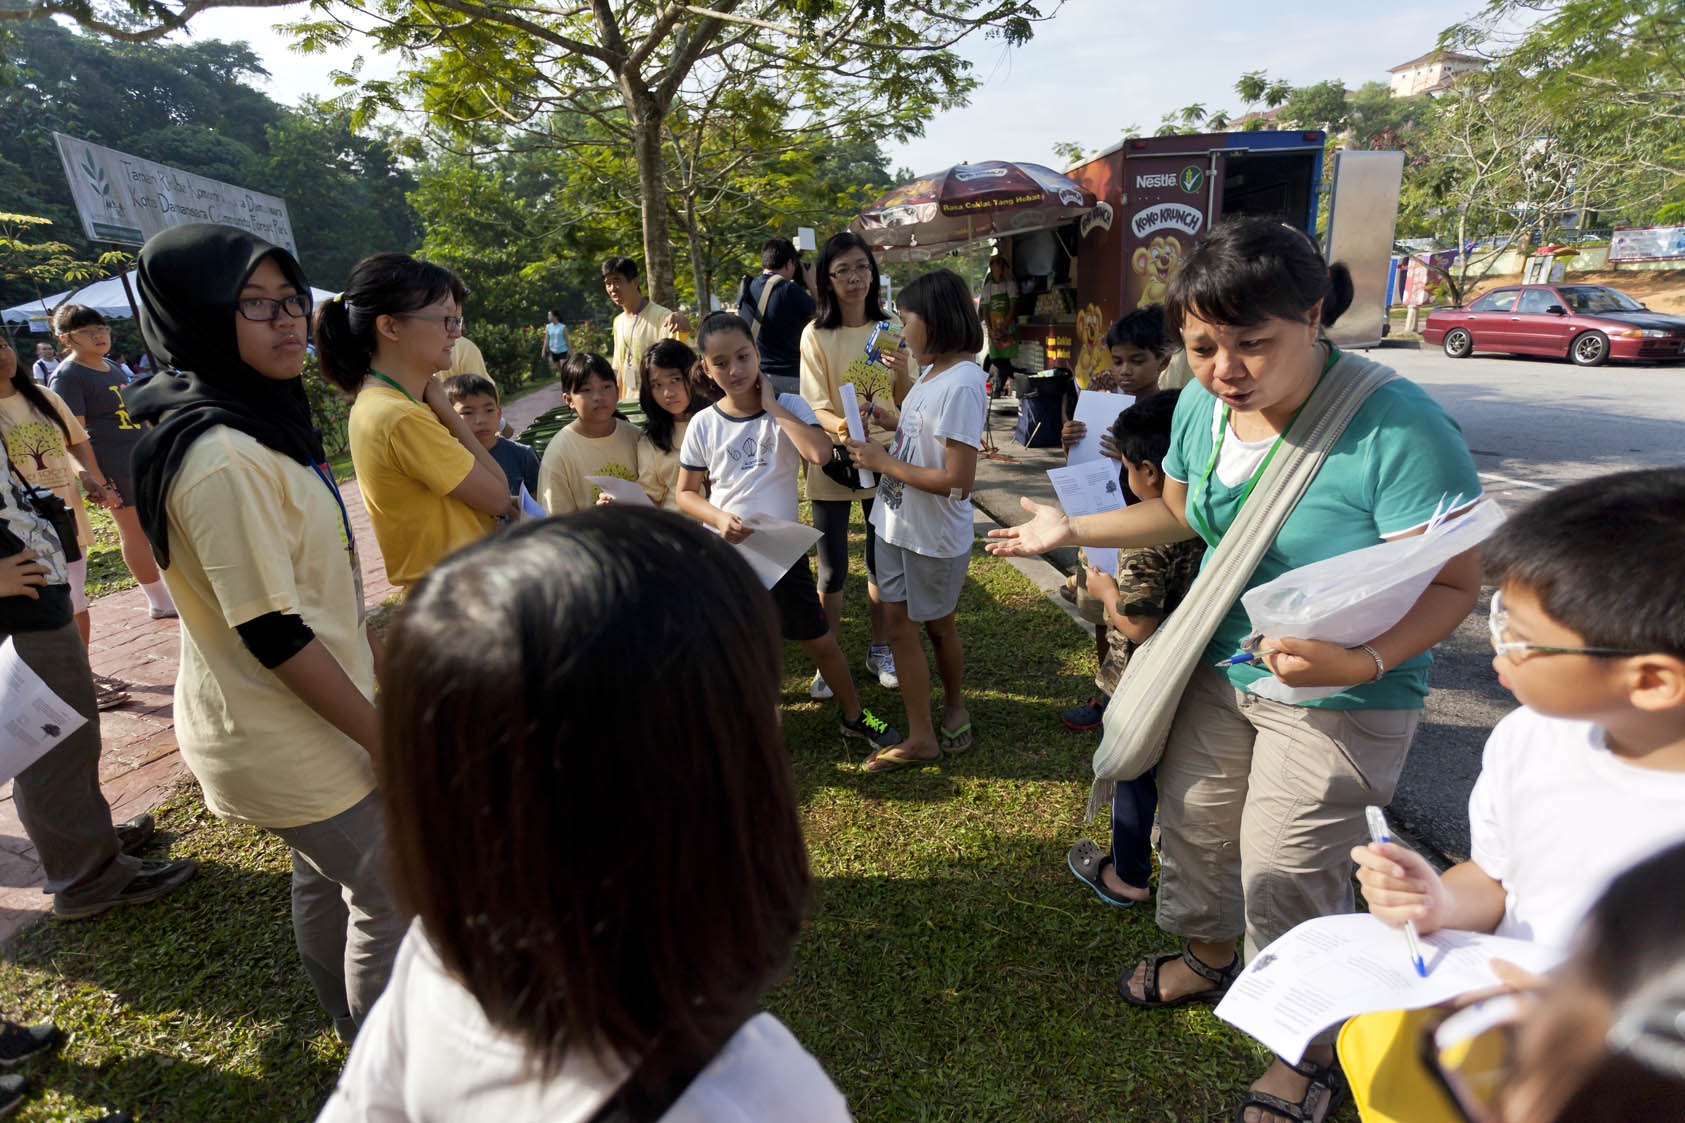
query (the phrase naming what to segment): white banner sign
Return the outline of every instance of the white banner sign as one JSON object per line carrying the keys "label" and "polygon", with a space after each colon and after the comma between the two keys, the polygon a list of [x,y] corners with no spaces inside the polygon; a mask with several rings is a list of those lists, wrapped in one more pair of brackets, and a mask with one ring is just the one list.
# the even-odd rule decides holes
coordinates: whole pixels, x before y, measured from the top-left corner
{"label": "white banner sign", "polygon": [[296,247],[284,199],[209,179],[55,132],[53,135],[88,239],[139,245],[158,232],[175,226],[206,222],[239,227],[296,254]]}
{"label": "white banner sign", "polygon": [[1612,262],[1685,259],[1685,226],[1660,226],[1637,228],[1616,228],[1613,232],[1608,260]]}

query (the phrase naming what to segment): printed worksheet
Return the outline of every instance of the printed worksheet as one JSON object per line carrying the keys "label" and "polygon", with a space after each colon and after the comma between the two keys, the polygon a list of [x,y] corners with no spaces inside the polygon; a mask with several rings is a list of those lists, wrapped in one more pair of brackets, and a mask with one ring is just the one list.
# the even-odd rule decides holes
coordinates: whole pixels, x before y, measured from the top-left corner
{"label": "printed worksheet", "polygon": [[[1126,504],[1116,462],[1101,457],[1082,464],[1072,464],[1047,471],[1063,510],[1070,516],[1091,515],[1119,509]],[[1090,563],[1105,573],[1115,575],[1117,564],[1117,548],[1086,547],[1085,552]]]}
{"label": "printed worksheet", "polygon": [[654,505],[639,483],[611,476],[595,475],[588,475],[583,478],[598,487],[616,502],[634,506],[650,507]]}
{"label": "printed worksheet", "polygon": [[1287,1060],[1296,1064],[1316,1034],[1358,1014],[1381,1010],[1425,1008],[1500,983],[1489,963],[1502,958],[1528,971],[1544,973],[1564,958],[1559,950],[1530,942],[1457,930],[1445,930],[1420,938],[1427,976],[1416,975],[1403,933],[1366,913],[1317,918],[1299,925],[1254,957],[1214,1012]]}
{"label": "printed worksheet", "polygon": [[8,636],[0,646],[0,723],[0,784],[7,782],[42,757],[47,752],[86,724],[87,720],[59,697],[20,657],[12,637]]}
{"label": "printed worksheet", "polygon": [[804,524],[781,520],[762,514],[754,514],[744,518],[744,523],[754,532],[735,547],[760,577],[764,586],[770,589],[821,537],[821,532]]}
{"label": "printed worksheet", "polygon": [[1067,465],[1075,465],[1101,459],[1112,465],[1115,473],[1120,464],[1104,457],[1100,450],[1100,437],[1112,427],[1120,413],[1134,403],[1134,397],[1126,394],[1088,390],[1080,390],[1072,419],[1087,426],[1085,436],[1068,451]]}

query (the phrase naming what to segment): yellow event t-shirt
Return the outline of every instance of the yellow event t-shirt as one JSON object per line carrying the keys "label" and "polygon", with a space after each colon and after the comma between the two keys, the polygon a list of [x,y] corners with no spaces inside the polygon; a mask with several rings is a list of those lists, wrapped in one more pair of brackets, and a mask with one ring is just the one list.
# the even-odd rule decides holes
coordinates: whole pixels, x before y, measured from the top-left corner
{"label": "yellow event t-shirt", "polygon": [[684,419],[675,424],[671,439],[672,451],[663,453],[646,434],[639,437],[637,448],[638,482],[653,503],[664,509],[678,511],[677,494],[677,479],[680,468],[679,454],[690,419]]}
{"label": "yellow event t-shirt", "polygon": [[636,482],[638,478],[638,444],[642,433],[627,421],[616,418],[614,432],[596,439],[579,434],[576,421],[558,432],[545,450],[538,474],[539,502],[552,515],[566,514],[593,506],[601,489],[583,478],[588,475],[606,475]]}
{"label": "yellow event t-shirt", "polygon": [[[843,416],[839,391],[843,384],[853,383],[861,396],[869,395],[889,405],[904,398],[913,383],[911,376],[897,382],[887,365],[867,362],[866,347],[877,325],[871,321],[865,325],[820,330],[809,324],[803,331],[800,342],[800,394],[811,407]],[[807,472],[807,492],[809,499],[833,501],[875,497],[875,489],[850,490],[816,470]],[[894,432],[869,426],[869,438],[887,448]],[[898,344],[900,335],[887,330],[879,335],[879,343]],[[829,433],[834,443],[842,443],[834,431]]]}
{"label": "yellow event t-shirt", "polygon": [[166,496],[171,563],[163,575],[180,615],[181,654],[174,695],[174,726],[183,757],[201,785],[207,806],[221,818],[267,828],[293,827],[329,819],[353,806],[375,788],[372,760],[364,749],[311,709],[251,654],[234,628],[271,612],[299,615],[364,696],[373,700],[375,681],[353,552],[348,548],[340,504],[321,475],[236,430],[219,426],[202,435],[190,448]]}
{"label": "yellow event t-shirt", "polygon": [[372,384],[359,392],[351,408],[348,422],[349,442],[357,482],[384,559],[389,581],[400,588],[414,583],[445,556],[487,534],[496,522],[449,494],[474,470],[476,459],[443,424],[428,405],[410,400],[401,390]]}
{"label": "yellow event t-shirt", "polygon": [[31,485],[48,488],[75,513],[78,543],[85,550],[94,543],[91,523],[78,486],[74,466],[68,456],[68,446],[88,442],[88,434],[60,397],[45,387],[38,387],[64,423],[69,436],[49,419],[42,417],[20,392],[0,399],[0,433],[12,462]]}
{"label": "yellow event t-shirt", "polygon": [[668,309],[649,299],[636,315],[622,311],[613,322],[613,348],[612,363],[621,386],[621,401],[636,403],[639,398],[640,383],[639,366],[644,353],[657,342],[669,336],[662,326],[671,313]]}

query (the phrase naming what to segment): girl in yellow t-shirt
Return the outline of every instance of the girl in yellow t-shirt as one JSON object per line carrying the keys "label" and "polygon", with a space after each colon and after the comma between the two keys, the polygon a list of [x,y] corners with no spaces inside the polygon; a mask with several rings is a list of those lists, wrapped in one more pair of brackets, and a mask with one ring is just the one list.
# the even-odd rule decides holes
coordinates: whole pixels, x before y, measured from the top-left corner
{"label": "girl in yellow t-shirt", "polygon": [[353,268],[343,292],[316,312],[315,335],[322,374],[354,399],[348,422],[350,449],[358,482],[392,585],[409,586],[446,555],[491,531],[495,516],[515,513],[505,474],[454,409],[434,372],[450,370],[453,346],[464,330],[460,307],[467,290],[449,269],[396,253],[383,253],[364,259]]}
{"label": "girl in yellow t-shirt", "polygon": [[[677,483],[680,451],[691,417],[714,400],[711,380],[697,374],[697,355],[688,345],[672,339],[660,341],[645,352],[640,363],[640,405],[646,418],[645,431],[637,444],[638,481],[654,505],[677,512]],[[599,502],[607,501],[606,492]]]}

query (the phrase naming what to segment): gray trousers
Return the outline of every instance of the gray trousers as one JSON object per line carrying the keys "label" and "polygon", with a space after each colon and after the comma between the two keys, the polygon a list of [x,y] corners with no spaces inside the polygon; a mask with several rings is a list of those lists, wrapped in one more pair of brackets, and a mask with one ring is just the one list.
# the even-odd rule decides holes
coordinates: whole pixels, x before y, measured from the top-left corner
{"label": "gray trousers", "polygon": [[384,831],[377,792],[371,792],[354,806],[329,819],[296,827],[270,829],[292,847],[292,919],[296,943],[309,979],[342,1040],[349,1041],[385,987],[406,925],[388,889],[384,858]]}
{"label": "gray trousers", "polygon": [[38,855],[47,879],[44,890],[70,906],[109,899],[129,883],[141,863],[120,853],[108,803],[101,792],[99,780],[100,739],[99,716],[87,653],[73,621],[57,629],[11,633],[16,649],[25,664],[55,693],[88,722],[14,778],[13,796],[19,819]]}

